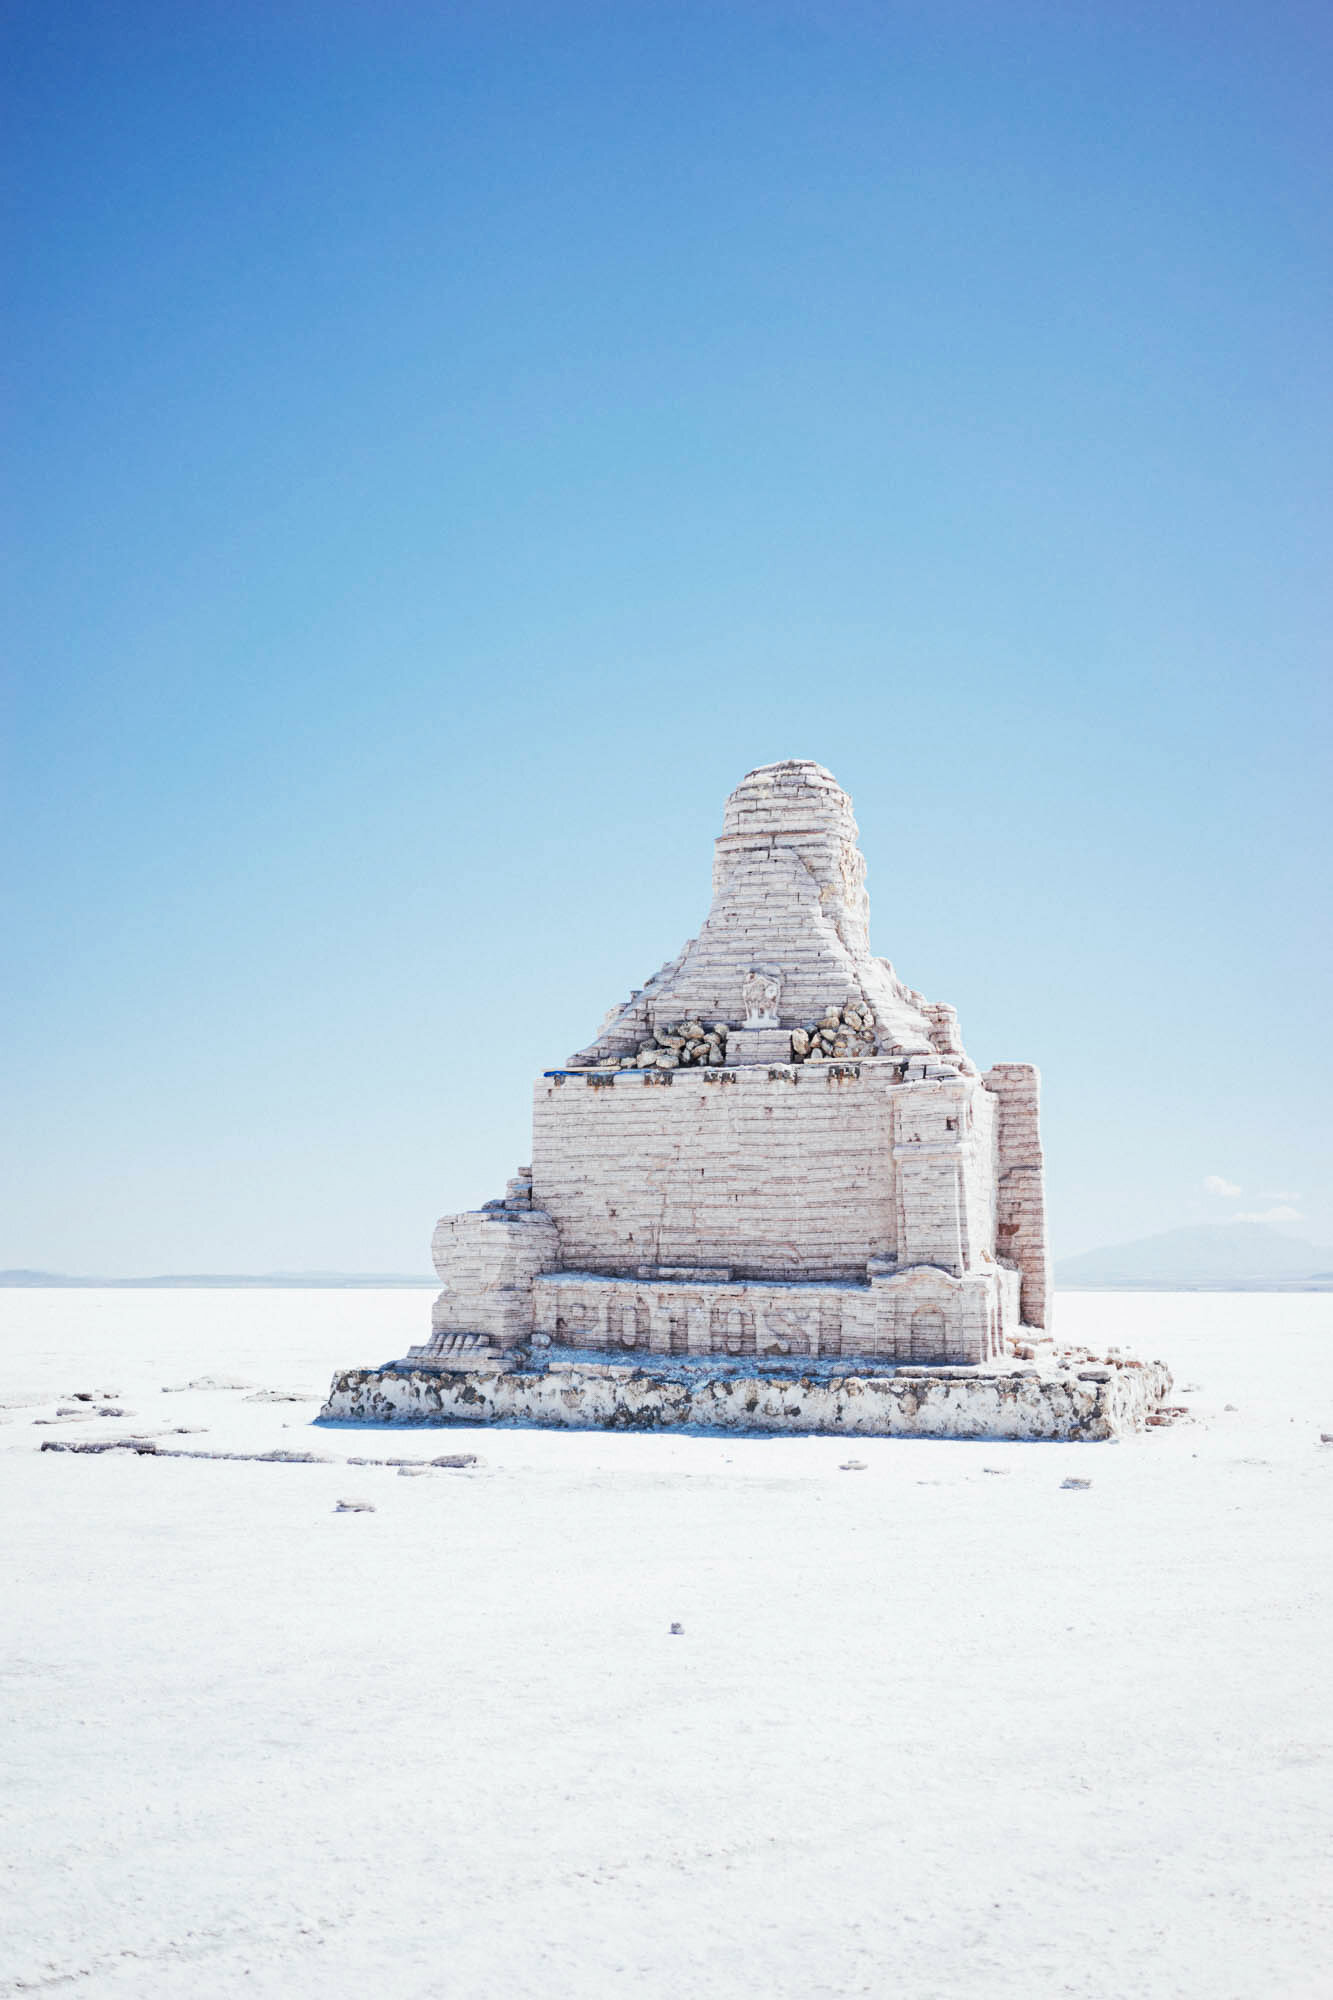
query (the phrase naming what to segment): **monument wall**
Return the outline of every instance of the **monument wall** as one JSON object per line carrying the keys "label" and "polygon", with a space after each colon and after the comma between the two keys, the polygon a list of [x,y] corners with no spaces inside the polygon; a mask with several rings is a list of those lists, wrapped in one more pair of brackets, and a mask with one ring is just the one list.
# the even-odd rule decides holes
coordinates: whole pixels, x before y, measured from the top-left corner
{"label": "monument wall", "polygon": [[868,1259],[898,1250],[888,1063],[782,1069],[759,1065],[732,1069],[558,1074],[541,1079],[534,1090],[532,1202],[551,1216],[558,1232],[564,1268],[632,1276],[640,1266],[722,1266],[745,1278],[865,1281]]}
{"label": "monument wall", "polygon": [[1018,1268],[1021,1275],[1020,1300],[1023,1323],[1041,1328],[1049,1324],[1051,1283],[1044,1194],[1044,1159],[1040,1136],[1039,1113],[1040,1076],[1035,1066],[1001,1062],[986,1071],[984,1083],[997,1102],[999,1113],[996,1200],[996,1251],[1001,1260]]}
{"label": "monument wall", "polygon": [[[849,798],[821,766],[795,760],[752,770],[729,798],[715,852],[712,905],[697,936],[605,1019],[593,1041],[534,1087],[532,1166],[520,1169],[503,1197],[439,1223],[433,1249],[442,1284],[428,1342],[385,1370],[349,1376],[338,1410],[431,1408],[442,1422],[485,1407],[500,1421],[699,1422],[714,1407],[756,1413],[780,1378],[773,1420],[826,1427],[919,1428],[916,1391],[894,1387],[899,1370],[958,1369],[957,1396],[972,1397],[970,1369],[997,1385],[1033,1361],[1048,1324],[1048,1282],[1037,1072],[1028,1064],[998,1064],[982,1077],[965,1051],[954,1007],[927,999],[870,952],[865,872]],[[1023,1392],[976,1390],[987,1421],[1078,1426],[1081,1388],[1053,1383],[1029,1409]],[[930,1424],[952,1425],[947,1395],[931,1405]],[[391,1378],[401,1368],[418,1386],[403,1399]],[[652,1393],[608,1387],[646,1378]],[[865,1392],[876,1411],[851,1406]],[[456,1383],[435,1393],[433,1375]]]}

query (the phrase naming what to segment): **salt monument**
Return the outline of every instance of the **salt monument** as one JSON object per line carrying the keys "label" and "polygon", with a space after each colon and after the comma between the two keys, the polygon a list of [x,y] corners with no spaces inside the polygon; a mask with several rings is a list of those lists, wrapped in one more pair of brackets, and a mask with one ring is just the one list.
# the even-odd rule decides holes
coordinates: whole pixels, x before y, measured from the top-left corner
{"label": "salt monument", "polygon": [[335,1376],[325,1420],[532,1423],[579,1427],[682,1426],[940,1436],[1104,1437],[1151,1419],[1170,1383],[1164,1367],[1055,1350],[1049,1331],[1049,1276],[1036,1068],[1000,1062],[981,1074],[965,1052],[954,1008],[926,1000],[870,949],[865,869],[850,799],[821,765],[793,760],[752,770],[729,798],[715,853],[712,907],[697,937],[605,1019],[593,1041],[535,1085],[532,1156],[499,1199],[438,1223],[432,1253],[442,1284],[428,1340],[397,1362]]}

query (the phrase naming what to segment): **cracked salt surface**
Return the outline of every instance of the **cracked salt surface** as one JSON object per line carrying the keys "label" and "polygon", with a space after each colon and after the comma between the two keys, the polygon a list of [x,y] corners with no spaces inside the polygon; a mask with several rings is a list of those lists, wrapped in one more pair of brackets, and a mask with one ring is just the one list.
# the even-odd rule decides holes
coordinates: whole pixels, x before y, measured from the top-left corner
{"label": "cracked salt surface", "polygon": [[[422,1478],[351,1459],[439,1455],[440,1431],[313,1430],[298,1409],[246,1397],[322,1386],[348,1353],[400,1352],[420,1332],[420,1294],[6,1293],[8,1376],[23,1391],[0,1438],[8,1914],[0,1949],[0,1992],[276,2000],[575,2000],[623,1993],[654,2000],[808,2000],[865,1992],[925,2000],[1315,1995],[1333,1947],[1318,1871],[1333,1766],[1324,1669],[1333,1639],[1325,1566],[1333,1464],[1333,1301],[1321,1296],[1062,1295],[1061,1336],[1164,1356],[1191,1391],[1192,1423],[1107,1445],[857,1439],[865,1476],[847,1477],[847,1440],[456,1430],[447,1442],[487,1462]],[[42,1451],[39,1419],[104,1381],[141,1417],[169,1382],[171,1416],[227,1459]],[[69,1426],[82,1444],[136,1435],[133,1420],[95,1417]],[[252,1460],[309,1446],[328,1462]]]}

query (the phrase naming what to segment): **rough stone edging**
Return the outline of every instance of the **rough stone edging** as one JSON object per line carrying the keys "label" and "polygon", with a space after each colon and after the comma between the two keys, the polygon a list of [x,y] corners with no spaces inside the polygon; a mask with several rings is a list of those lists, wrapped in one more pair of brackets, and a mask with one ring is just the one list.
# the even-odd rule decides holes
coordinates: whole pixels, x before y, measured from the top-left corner
{"label": "rough stone edging", "polygon": [[1044,1374],[1034,1370],[963,1376],[960,1371],[843,1375],[833,1379],[752,1374],[681,1380],[630,1367],[568,1366],[559,1370],[440,1373],[396,1368],[337,1372],[318,1421],[396,1424],[519,1425],[571,1429],[646,1430],[687,1428],[707,1431],[986,1439],[1101,1441],[1144,1429],[1171,1389],[1171,1376],[1164,1362],[1151,1362],[1135,1368],[1091,1372],[1106,1379],[1086,1379],[1073,1370]]}

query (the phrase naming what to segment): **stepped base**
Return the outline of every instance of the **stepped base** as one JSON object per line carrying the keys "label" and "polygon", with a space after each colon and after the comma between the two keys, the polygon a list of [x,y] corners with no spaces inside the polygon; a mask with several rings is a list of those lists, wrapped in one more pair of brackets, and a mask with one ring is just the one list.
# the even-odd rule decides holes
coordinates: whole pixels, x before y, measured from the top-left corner
{"label": "stepped base", "polygon": [[683,1362],[644,1367],[584,1356],[502,1368],[438,1372],[405,1364],[336,1373],[319,1421],[380,1424],[503,1425],[616,1430],[690,1429],[737,1432],[1014,1440],[1104,1440],[1141,1430],[1159,1417],[1172,1380],[1164,1362],[1078,1368],[1000,1363],[981,1367],[916,1367],[860,1372],[819,1363],[779,1368]]}

